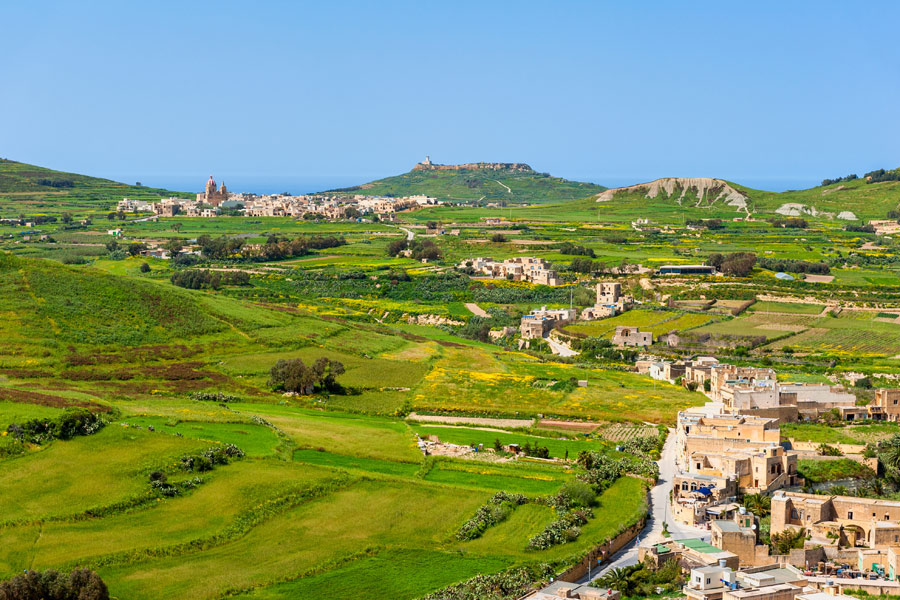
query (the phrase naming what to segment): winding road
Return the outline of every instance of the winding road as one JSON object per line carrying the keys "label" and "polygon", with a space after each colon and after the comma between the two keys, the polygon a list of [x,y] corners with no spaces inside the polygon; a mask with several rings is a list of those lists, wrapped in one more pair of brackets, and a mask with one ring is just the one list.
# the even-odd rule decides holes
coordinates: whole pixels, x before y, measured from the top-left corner
{"label": "winding road", "polygon": [[[596,579],[612,569],[638,564],[638,547],[645,542],[655,543],[663,540],[662,527],[664,522],[668,522],[669,538],[676,539],[700,538],[709,541],[710,534],[708,530],[679,524],[672,519],[669,510],[669,499],[676,470],[675,432],[671,428],[659,460],[660,474],[657,483],[650,492],[650,515],[644,528],[631,542],[614,555],[610,561],[604,564],[596,571],[591,573],[591,579]],[[578,583],[587,583],[589,577],[585,577]]]}

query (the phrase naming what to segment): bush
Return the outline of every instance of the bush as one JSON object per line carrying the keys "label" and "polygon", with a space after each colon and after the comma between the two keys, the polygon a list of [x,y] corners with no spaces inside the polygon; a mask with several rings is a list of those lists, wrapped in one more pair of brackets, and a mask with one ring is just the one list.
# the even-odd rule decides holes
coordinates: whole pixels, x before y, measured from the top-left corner
{"label": "bush", "polygon": [[523,494],[510,494],[501,491],[496,493],[487,503],[478,508],[475,515],[464,524],[456,534],[457,539],[463,541],[475,539],[483,535],[484,531],[490,527],[506,520],[516,506],[525,504],[528,500]]}
{"label": "bush", "polygon": [[575,480],[568,482],[562,486],[559,493],[565,495],[569,498],[571,506],[586,508],[592,506],[596,503],[596,494],[591,486],[583,481]]}
{"label": "bush", "polygon": [[151,268],[149,264],[145,262],[141,263],[140,268],[139,268],[141,273],[147,273],[151,271]]}
{"label": "bush", "polygon": [[7,432],[15,439],[21,442],[26,441],[30,443],[38,444],[55,439],[61,439],[65,440],[80,435],[90,435],[100,430],[106,423],[101,416],[81,407],[69,407],[64,410],[62,414],[53,419],[33,419],[20,424],[12,423],[7,428]]}

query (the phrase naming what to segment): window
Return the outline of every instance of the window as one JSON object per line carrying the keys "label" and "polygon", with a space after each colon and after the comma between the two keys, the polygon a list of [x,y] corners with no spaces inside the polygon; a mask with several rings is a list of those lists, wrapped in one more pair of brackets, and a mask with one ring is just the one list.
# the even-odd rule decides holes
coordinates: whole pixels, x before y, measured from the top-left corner
{"label": "window", "polygon": [[889,514],[885,514],[884,520],[887,521],[891,521],[890,516]]}
{"label": "window", "polygon": [[851,520],[853,519],[853,512],[849,510],[847,518]]}

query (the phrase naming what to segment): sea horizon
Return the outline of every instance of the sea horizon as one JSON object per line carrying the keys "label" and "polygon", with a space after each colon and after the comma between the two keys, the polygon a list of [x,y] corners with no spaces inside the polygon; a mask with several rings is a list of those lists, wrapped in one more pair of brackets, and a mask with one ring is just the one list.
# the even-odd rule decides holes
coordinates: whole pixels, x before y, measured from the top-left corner
{"label": "sea horizon", "polygon": [[[384,177],[377,175],[324,175],[320,176],[300,175],[231,175],[225,174],[221,177],[214,175],[216,181],[220,186],[223,180],[231,192],[240,193],[302,195],[356,186]],[[131,184],[139,182],[144,186],[171,190],[181,192],[198,193],[203,191],[208,175],[147,175],[143,176],[126,175],[110,177],[118,181]],[[821,183],[811,178],[726,178],[726,179],[743,186],[766,191],[777,192],[806,189]],[[628,186],[651,181],[658,177],[578,176],[566,176],[571,180],[592,183],[612,188]]]}

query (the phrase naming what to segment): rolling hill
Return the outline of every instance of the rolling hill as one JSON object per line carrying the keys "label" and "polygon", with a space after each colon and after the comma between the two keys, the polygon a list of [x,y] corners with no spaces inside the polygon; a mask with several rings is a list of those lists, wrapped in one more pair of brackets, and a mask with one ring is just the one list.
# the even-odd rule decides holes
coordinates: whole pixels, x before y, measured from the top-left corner
{"label": "rolling hill", "polygon": [[55,170],[0,158],[0,216],[41,213],[56,213],[64,211],[106,211],[114,209],[116,203],[124,197],[148,200],[174,196],[190,197],[191,194],[116,182],[111,180]]}
{"label": "rolling hill", "polygon": [[703,217],[734,218],[749,215],[759,217],[802,217],[841,222],[862,220],[885,219],[889,211],[896,210],[900,201],[900,181],[867,181],[864,177],[803,190],[791,190],[779,193],[753,189],[720,179],[704,178],[664,178],[647,183],[607,190],[596,195],[593,201],[607,205],[600,208],[600,212],[632,212],[636,215],[647,214],[653,215],[675,213],[691,218]]}
{"label": "rolling hill", "polygon": [[571,181],[533,170],[530,166],[520,163],[473,163],[461,165],[436,165],[429,163],[420,163],[407,173],[381,179],[354,187],[332,190],[326,193],[355,193],[384,196],[396,196],[426,195],[446,201],[474,204],[541,204],[570,201],[584,198],[604,191],[605,187],[590,183]]}

